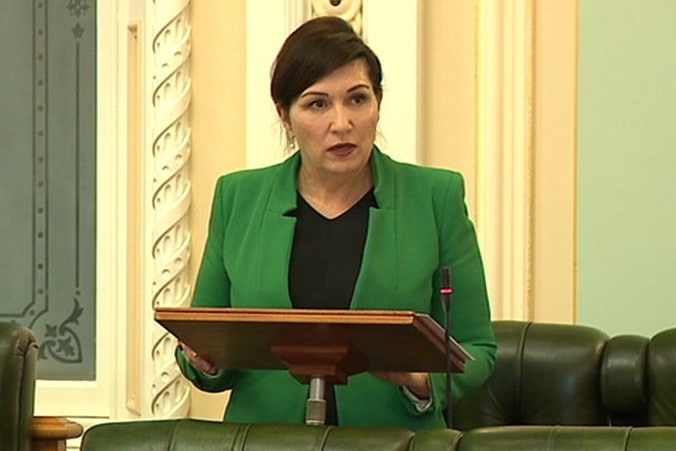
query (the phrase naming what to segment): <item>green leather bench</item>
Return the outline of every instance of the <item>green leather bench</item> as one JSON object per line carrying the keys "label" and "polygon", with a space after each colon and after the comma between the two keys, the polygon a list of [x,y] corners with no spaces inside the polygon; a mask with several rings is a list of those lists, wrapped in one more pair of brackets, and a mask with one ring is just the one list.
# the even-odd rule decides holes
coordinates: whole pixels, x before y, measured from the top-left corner
{"label": "green leather bench", "polygon": [[87,430],[82,442],[82,451],[207,451],[215,450],[242,451],[449,451],[512,451],[546,450],[629,451],[640,450],[663,451],[676,449],[676,428],[662,427],[635,428],[630,427],[548,426],[513,426],[482,428],[465,432],[450,429],[421,431],[416,433],[403,429],[259,424],[238,424],[189,420],[158,420],[97,425]]}
{"label": "green leather bench", "polygon": [[483,387],[454,406],[454,429],[467,430],[489,426],[512,425],[646,426],[676,426],[676,328],[665,330],[650,338],[636,335],[619,335],[611,338],[600,330],[588,326],[512,321],[493,321],[498,345],[498,354],[494,373]]}

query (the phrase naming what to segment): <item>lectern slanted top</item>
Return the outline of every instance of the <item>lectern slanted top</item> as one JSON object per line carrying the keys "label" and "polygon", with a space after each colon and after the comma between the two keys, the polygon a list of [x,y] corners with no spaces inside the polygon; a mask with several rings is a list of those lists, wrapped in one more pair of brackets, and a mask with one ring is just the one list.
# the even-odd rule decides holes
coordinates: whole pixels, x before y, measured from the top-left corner
{"label": "lectern slanted top", "polygon": [[[407,311],[282,309],[192,308],[157,308],[154,319],[180,340],[200,354],[211,358],[220,369],[286,369],[301,382],[308,383],[313,376],[322,376],[332,384],[346,384],[348,376],[366,371],[443,372],[447,371],[445,330],[428,315]],[[453,372],[463,372],[467,361],[473,358],[459,343],[449,337]]]}

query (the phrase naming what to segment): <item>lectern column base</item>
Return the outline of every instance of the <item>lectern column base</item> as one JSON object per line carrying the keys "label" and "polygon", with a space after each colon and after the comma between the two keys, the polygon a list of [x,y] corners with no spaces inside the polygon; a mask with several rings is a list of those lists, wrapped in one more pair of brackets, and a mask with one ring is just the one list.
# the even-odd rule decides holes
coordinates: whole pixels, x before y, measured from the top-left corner
{"label": "lectern column base", "polygon": [[310,391],[306,406],[306,424],[311,425],[324,425],[326,418],[325,382],[323,377],[319,376],[313,376],[310,381]]}

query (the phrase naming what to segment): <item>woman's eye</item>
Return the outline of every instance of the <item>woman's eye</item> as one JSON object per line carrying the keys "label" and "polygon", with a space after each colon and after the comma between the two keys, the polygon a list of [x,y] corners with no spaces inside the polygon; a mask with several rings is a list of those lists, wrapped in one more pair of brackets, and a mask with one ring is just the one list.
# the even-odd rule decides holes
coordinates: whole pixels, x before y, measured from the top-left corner
{"label": "woman's eye", "polygon": [[368,99],[368,96],[364,94],[358,94],[353,97],[352,102],[357,105],[365,103]]}
{"label": "woman's eye", "polygon": [[309,107],[315,109],[320,109],[326,106],[326,101],[322,99],[318,99],[309,103]]}

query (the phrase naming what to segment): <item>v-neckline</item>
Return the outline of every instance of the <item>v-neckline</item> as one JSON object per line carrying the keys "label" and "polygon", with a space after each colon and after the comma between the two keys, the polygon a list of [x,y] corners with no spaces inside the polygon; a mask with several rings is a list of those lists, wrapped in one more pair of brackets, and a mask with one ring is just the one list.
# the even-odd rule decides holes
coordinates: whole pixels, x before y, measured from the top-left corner
{"label": "v-neckline", "polygon": [[327,217],[312,206],[312,204],[305,199],[299,191],[298,196],[298,201],[303,203],[312,213],[316,215],[323,220],[329,222],[334,222],[349,215],[355,211],[360,209],[365,202],[368,202],[369,206],[376,203],[372,200],[374,191],[373,186],[359,199],[351,206],[343,212],[336,216],[332,218]]}

